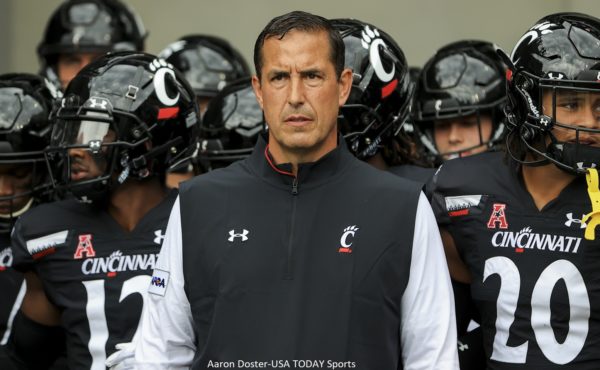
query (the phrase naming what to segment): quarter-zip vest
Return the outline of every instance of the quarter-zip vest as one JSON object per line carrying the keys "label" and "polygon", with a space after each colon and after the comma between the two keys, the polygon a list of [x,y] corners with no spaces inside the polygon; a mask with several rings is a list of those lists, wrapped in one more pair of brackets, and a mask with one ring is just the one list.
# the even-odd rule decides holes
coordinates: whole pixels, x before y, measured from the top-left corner
{"label": "quarter-zip vest", "polygon": [[287,360],[293,369],[295,360],[318,360],[341,363],[360,369],[384,370],[401,368],[400,333],[401,301],[409,276],[416,211],[420,189],[420,185],[376,169],[354,158],[342,144],[316,162],[299,165],[297,176],[292,175],[290,164],[276,166],[269,155],[266,143],[261,137],[250,157],[229,167],[200,176],[182,186],[180,190],[181,219],[185,289],[193,315],[198,347],[193,369],[213,368],[216,363],[243,367],[242,361],[264,361],[274,368],[279,360]]}

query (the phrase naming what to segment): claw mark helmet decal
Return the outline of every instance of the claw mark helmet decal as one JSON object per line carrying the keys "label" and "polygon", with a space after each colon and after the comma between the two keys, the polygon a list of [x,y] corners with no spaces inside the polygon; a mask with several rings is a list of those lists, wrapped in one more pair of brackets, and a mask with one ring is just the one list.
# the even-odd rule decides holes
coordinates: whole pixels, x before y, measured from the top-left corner
{"label": "claw mark helmet decal", "polygon": [[345,45],[345,66],[353,70],[353,82],[349,98],[341,110],[343,118],[340,124],[340,129],[353,153],[360,159],[368,159],[380,151],[384,142],[397,134],[408,115],[413,88],[406,59],[401,49],[389,35],[372,25],[353,19],[335,19],[331,22],[341,35]]}

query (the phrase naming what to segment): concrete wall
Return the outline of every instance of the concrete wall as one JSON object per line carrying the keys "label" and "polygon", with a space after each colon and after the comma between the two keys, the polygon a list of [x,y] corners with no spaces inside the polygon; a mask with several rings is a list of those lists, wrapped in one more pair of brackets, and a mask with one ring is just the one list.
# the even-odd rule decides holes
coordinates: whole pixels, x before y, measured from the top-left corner
{"label": "concrete wall", "polygon": [[[579,11],[600,17],[600,0],[369,0],[365,1],[347,0],[306,0],[293,2],[289,0],[122,0],[138,11],[149,32],[147,51],[156,53],[169,43],[183,35],[191,33],[206,33],[219,35],[227,39],[238,48],[251,64],[253,44],[258,33],[272,17],[297,9],[309,11],[331,18],[352,17],[372,23],[392,35],[403,49],[411,65],[422,65],[441,45],[464,38],[476,38],[492,41],[509,51],[522,34],[537,20],[547,14],[560,11]],[[62,0],[1,0],[0,5],[0,48],[6,51],[0,61],[0,72],[37,72],[38,64],[35,49],[41,38],[48,17]]]}

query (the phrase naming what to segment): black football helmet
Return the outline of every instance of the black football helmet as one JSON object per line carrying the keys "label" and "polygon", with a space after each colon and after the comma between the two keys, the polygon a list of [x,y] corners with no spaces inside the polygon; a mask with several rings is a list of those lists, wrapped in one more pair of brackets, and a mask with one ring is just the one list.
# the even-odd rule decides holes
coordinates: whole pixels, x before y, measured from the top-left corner
{"label": "black football helmet", "polygon": [[60,5],[51,16],[46,26],[43,38],[37,48],[37,52],[41,66],[41,73],[58,86],[60,86],[56,70],[58,55],[62,54],[85,53],[97,53],[101,54],[111,51],[144,51],[144,41],[147,35],[141,20],[135,12],[123,3],[117,0],[67,0]]}
{"label": "black football helmet", "polygon": [[[505,74],[507,69],[502,60],[496,53],[496,48],[492,43],[476,40],[463,40],[444,46],[425,64],[418,80],[413,104],[412,115],[417,136],[437,164],[441,163],[444,157],[460,157],[465,152],[484,145],[491,150],[501,143],[506,133],[503,110],[506,100]],[[435,144],[433,132],[435,122],[469,116],[476,114],[479,132],[479,143],[474,147],[465,148],[459,151],[450,153],[440,153]],[[492,121],[492,132],[489,140],[483,137],[479,119],[482,114],[488,114]]]}
{"label": "black football helmet", "polygon": [[396,136],[409,113],[410,105],[413,89],[405,56],[400,47],[388,34],[372,25],[358,20],[350,19],[332,19],[332,25],[340,33],[345,45],[345,66],[353,70],[353,81],[349,98],[341,110],[340,130],[353,154],[361,160],[368,159],[376,154],[385,146],[389,144],[389,139]]}
{"label": "black football helmet", "polygon": [[48,172],[44,157],[44,150],[50,142],[51,127],[49,117],[54,101],[61,95],[49,81],[40,76],[22,73],[0,75],[0,166],[12,166],[23,169],[26,176],[30,174],[31,180],[28,190],[23,192],[0,196],[0,202],[4,203],[9,202],[9,213],[0,213],[0,233],[9,233],[16,217],[23,213],[35,203],[48,201],[52,194]]}
{"label": "black football helmet", "polygon": [[[71,82],[60,105],[53,114],[54,125],[47,157],[53,172],[54,186],[72,191],[79,199],[92,201],[105,200],[110,190],[131,178],[142,179],[152,176],[162,177],[171,164],[191,155],[190,148],[195,141],[199,119],[194,93],[182,74],[164,60],[150,54],[131,52],[109,53],[84,67]],[[87,152],[102,172],[99,176],[81,178],[77,174],[79,165],[74,154],[76,150]]]}
{"label": "black football helmet", "polygon": [[[509,128],[511,129],[509,144],[519,143],[516,147],[523,149],[512,150],[511,155],[521,163],[531,165],[545,164],[549,161],[570,173],[581,174],[585,173],[587,168],[600,165],[600,148],[592,146],[589,142],[590,135],[596,137],[595,143],[600,142],[600,132],[598,106],[594,110],[594,125],[585,127],[579,122],[559,122],[556,117],[557,109],[576,110],[583,101],[589,97],[596,99],[600,94],[600,19],[588,15],[576,13],[560,13],[543,17],[520,38],[512,52],[507,82],[509,99],[506,110]],[[566,142],[559,142],[555,135],[557,129],[571,133],[573,139]],[[534,152],[540,159],[525,161],[525,151]],[[544,95],[549,96],[551,103],[545,107],[543,101]],[[509,149],[516,146],[509,145]]]}
{"label": "black football helmet", "polygon": [[264,131],[266,125],[262,110],[256,99],[252,86],[251,77],[246,77],[233,82],[220,91],[209,103],[201,123],[196,162],[199,171],[203,172],[222,167],[249,156],[252,151],[260,133]]}
{"label": "black football helmet", "polygon": [[159,57],[164,59],[182,72],[192,87],[197,96],[203,98],[212,98],[228,83],[241,78],[251,76],[251,72],[244,58],[229,42],[219,37],[207,35],[188,35],[172,43],[159,53]]}

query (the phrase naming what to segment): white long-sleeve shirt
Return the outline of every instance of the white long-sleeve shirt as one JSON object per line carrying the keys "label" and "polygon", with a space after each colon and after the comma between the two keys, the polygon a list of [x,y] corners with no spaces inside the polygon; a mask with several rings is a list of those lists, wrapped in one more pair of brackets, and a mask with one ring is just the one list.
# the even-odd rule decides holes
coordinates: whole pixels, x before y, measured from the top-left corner
{"label": "white long-sleeve shirt", "polygon": [[[401,328],[400,326],[402,360],[405,370],[435,370],[458,369],[457,340],[453,296],[449,275],[441,240],[433,213],[426,197],[422,193],[417,206],[409,281],[402,298],[401,307]],[[179,199],[173,207],[162,248],[155,271],[147,302],[141,320],[140,335],[136,344],[135,359],[138,369],[188,369],[191,365],[196,351],[193,319],[189,303],[184,290],[184,279],[182,257],[182,238]]]}

